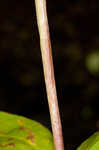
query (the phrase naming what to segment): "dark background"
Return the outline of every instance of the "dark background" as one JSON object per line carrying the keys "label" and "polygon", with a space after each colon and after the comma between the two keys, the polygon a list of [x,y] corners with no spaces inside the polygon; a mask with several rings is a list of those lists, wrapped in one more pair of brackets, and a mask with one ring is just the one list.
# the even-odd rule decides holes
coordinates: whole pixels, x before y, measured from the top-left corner
{"label": "dark background", "polygon": [[[59,104],[63,128],[64,144],[68,146],[69,150],[74,149],[84,140],[90,135],[94,132],[99,129],[99,109],[98,111],[99,103],[99,12],[98,14],[99,7],[99,3],[95,0],[81,0],[77,1],[69,0],[63,0],[59,1],[55,0],[47,0],[47,6],[50,30],[52,44],[55,73],[57,90],[58,94]],[[39,41],[39,37],[36,20],[35,8],[34,1],[8,0],[0,1],[0,110],[6,111],[22,115],[38,121],[40,122],[50,129],[51,129],[49,113],[47,101],[45,85],[44,81],[42,64]]]}

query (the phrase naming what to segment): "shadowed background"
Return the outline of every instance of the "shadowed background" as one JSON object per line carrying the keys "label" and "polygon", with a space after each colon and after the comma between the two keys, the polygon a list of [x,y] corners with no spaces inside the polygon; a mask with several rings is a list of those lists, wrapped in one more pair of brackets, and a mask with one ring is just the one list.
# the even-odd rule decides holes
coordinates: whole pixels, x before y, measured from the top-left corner
{"label": "shadowed background", "polygon": [[[98,13],[99,3],[95,0],[79,0],[81,1],[63,0],[59,1],[55,0],[53,1],[47,1],[48,16],[50,29],[53,53],[53,59],[55,71],[56,84],[57,88],[59,103],[60,110],[63,128],[64,141],[65,145],[68,144],[69,149],[74,149],[85,139],[95,131],[99,129],[99,109],[98,111],[99,104],[98,99],[99,101],[99,17]],[[34,1],[6,0],[0,1],[0,110],[6,111],[22,115],[36,120],[42,123],[50,129],[51,129],[50,120],[45,87],[42,64],[39,41],[39,37],[36,20],[35,8]]]}

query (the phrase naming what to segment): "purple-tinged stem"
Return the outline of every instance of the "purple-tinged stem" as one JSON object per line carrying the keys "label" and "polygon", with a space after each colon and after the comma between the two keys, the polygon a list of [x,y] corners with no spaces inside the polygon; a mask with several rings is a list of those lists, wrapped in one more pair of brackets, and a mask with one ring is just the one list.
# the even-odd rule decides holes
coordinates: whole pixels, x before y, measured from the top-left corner
{"label": "purple-tinged stem", "polygon": [[45,81],[47,94],[49,107],[51,120],[53,135],[54,140],[55,150],[64,150],[63,138],[62,134],[62,130],[60,116],[58,104],[58,100],[57,97],[55,81],[54,72],[52,56],[51,42],[50,39],[49,28],[47,16],[46,7],[46,0],[35,0],[36,10],[37,19],[39,32],[40,38],[40,42],[41,50],[43,65]]}

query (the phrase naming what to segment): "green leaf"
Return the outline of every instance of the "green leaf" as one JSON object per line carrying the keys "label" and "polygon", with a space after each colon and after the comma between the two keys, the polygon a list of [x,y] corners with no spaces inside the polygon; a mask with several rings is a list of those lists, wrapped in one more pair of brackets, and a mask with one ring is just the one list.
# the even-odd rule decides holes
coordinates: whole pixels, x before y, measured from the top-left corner
{"label": "green leaf", "polygon": [[82,143],[77,149],[78,150],[99,150],[99,132],[98,131],[95,133]]}
{"label": "green leaf", "polygon": [[53,140],[52,135],[49,130],[39,123],[35,121],[28,119],[24,117],[7,113],[3,112],[0,111],[0,150],[54,150]]}

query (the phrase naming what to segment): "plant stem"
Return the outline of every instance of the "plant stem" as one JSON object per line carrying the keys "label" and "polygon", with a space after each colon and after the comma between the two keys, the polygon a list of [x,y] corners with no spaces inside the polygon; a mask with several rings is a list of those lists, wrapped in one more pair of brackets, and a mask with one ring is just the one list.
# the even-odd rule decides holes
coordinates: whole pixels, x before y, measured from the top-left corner
{"label": "plant stem", "polygon": [[49,30],[47,15],[46,8],[46,0],[35,0],[36,10],[37,19],[39,32],[40,36],[40,42],[41,50],[43,65],[45,81],[47,94],[49,107],[51,120],[53,135],[54,140],[55,150],[64,150],[63,138],[62,134],[62,130],[60,116],[59,112],[57,96],[55,82],[54,72],[52,56],[51,44]]}

